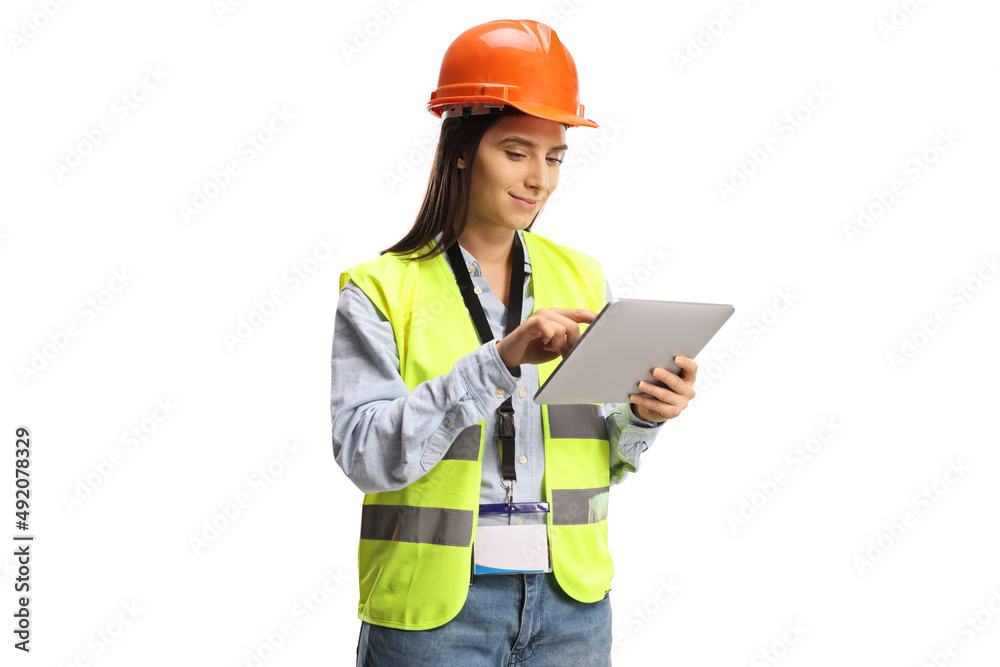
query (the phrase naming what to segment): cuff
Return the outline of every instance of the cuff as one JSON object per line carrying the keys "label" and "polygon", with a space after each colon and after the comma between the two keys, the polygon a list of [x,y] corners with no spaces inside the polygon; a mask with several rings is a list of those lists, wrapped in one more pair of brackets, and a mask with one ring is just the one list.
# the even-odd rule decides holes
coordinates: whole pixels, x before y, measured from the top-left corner
{"label": "cuff", "polygon": [[[469,394],[475,398],[485,415],[494,410],[511,394],[516,390],[519,378],[515,377],[501,361],[495,339],[486,342],[476,351],[460,359],[456,364],[456,369],[465,384]],[[497,395],[497,389],[503,390],[502,396]]]}
{"label": "cuff", "polygon": [[643,428],[652,429],[659,428],[664,422],[651,422],[637,416],[633,411],[633,403],[629,402],[627,404],[628,408],[626,411],[628,424],[637,428]]}

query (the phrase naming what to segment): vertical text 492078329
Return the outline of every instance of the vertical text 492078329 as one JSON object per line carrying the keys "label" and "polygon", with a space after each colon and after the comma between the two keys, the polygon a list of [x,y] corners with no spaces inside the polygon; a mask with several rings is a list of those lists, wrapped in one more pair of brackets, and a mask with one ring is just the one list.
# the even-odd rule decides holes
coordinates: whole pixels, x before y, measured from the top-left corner
{"label": "vertical text 492078329", "polygon": [[[26,652],[30,651],[30,613],[29,609],[31,542],[34,536],[14,534],[15,545],[14,553],[17,564],[17,571],[14,580],[14,590],[21,595],[16,596],[16,603],[14,635],[17,639],[14,647]],[[27,427],[21,426],[16,429],[15,454],[15,527],[20,531],[27,531],[29,526],[30,508],[30,431]]]}

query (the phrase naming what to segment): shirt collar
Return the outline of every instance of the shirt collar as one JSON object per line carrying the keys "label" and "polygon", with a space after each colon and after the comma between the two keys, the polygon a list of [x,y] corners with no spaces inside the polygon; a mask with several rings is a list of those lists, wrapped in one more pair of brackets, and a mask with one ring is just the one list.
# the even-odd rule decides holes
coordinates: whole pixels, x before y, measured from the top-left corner
{"label": "shirt collar", "polygon": [[[463,247],[459,245],[465,264],[469,269],[472,276],[480,277],[483,275],[481,267],[477,260]],[[518,234],[522,246],[524,257],[524,273],[530,275],[531,271],[527,248],[524,242],[522,230],[517,230],[515,234]],[[443,232],[439,232],[434,238],[436,245],[440,242]]]}

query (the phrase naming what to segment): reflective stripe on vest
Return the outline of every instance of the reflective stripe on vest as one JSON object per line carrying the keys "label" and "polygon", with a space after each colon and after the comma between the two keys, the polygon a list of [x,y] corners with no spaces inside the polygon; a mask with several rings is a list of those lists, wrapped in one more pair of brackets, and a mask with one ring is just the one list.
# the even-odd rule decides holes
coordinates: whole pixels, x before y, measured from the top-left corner
{"label": "reflective stripe on vest", "polygon": [[[421,630],[441,626],[459,613],[468,594],[481,486],[485,420],[460,430],[442,459],[418,479],[402,489],[365,494],[359,544],[359,618],[370,623],[402,629]],[[598,405],[541,405],[544,458],[543,491],[552,511],[547,514],[553,573],[565,593],[581,602],[598,602],[610,588],[613,566],[607,546],[607,503],[609,495],[609,445],[605,419]],[[388,253],[342,272],[340,286],[352,279],[391,324],[400,360],[400,375],[409,389],[452,370],[456,360],[482,346],[444,253],[430,260],[410,261]],[[605,304],[606,284],[598,261],[527,231],[522,233],[524,248],[531,263],[534,310],[553,307],[586,309],[598,313]],[[560,357],[537,366],[540,387],[558,364]],[[429,245],[413,253],[422,255]]]}
{"label": "reflective stripe on vest", "polygon": [[462,430],[444,456],[442,460],[455,460],[476,461],[478,458],[480,441],[483,437],[481,433],[482,428],[482,424],[476,424]]}
{"label": "reflective stripe on vest", "polygon": [[[360,535],[362,539],[389,540],[458,546],[466,546],[472,538],[474,512],[470,510],[399,505],[385,505],[363,504]],[[609,486],[589,489],[553,489],[552,523],[557,524],[577,524],[592,523],[607,519]]]}
{"label": "reflective stripe on vest", "polygon": [[551,438],[559,438],[607,439],[607,433],[597,405],[593,404],[555,404],[547,406]]}
{"label": "reflective stripe on vest", "polygon": [[474,511],[468,510],[398,505],[379,505],[370,504],[362,506],[361,539],[388,540],[458,546],[466,546],[472,538]]}
{"label": "reflective stripe on vest", "polygon": [[579,524],[592,523],[606,519],[608,506],[609,492],[609,486],[586,489],[554,489],[552,493],[553,503],[550,509],[552,513],[552,524]]}

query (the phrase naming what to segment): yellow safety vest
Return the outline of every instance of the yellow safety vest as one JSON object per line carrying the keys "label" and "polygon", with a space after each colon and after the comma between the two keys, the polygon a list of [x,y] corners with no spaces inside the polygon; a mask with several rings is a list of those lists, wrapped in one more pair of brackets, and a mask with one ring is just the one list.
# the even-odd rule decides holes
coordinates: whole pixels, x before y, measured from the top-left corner
{"label": "yellow safety vest", "polygon": [[[359,618],[370,623],[401,629],[420,630],[441,626],[456,616],[467,599],[472,567],[472,546],[476,532],[482,473],[484,420],[461,431],[442,460],[418,480],[399,490],[366,494],[363,502],[359,550]],[[547,518],[553,572],[562,590],[580,602],[599,602],[609,589],[614,570],[607,543],[607,512],[609,493],[609,443],[605,420],[595,404],[541,405],[545,457],[542,489],[550,508]],[[400,361],[400,375],[409,389],[452,370],[456,360],[482,346],[445,253],[425,261],[407,261],[391,252],[342,272],[340,289],[351,279],[391,323]],[[529,232],[523,232],[524,245],[532,267],[534,308],[583,308],[599,313],[607,300],[603,270],[596,259]],[[540,387],[561,358],[537,365]],[[420,254],[435,244],[433,240],[413,254]]]}

